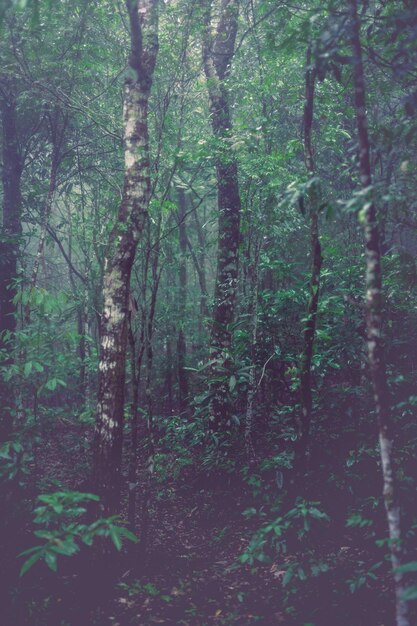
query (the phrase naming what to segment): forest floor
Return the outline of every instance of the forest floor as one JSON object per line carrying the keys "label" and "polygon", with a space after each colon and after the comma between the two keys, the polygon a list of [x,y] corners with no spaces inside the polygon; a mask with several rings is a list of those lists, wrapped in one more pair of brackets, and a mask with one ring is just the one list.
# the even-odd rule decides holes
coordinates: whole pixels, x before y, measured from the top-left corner
{"label": "forest floor", "polygon": [[118,587],[119,592],[113,604],[115,612],[111,623],[123,626],[130,624],[160,624],[184,626],[204,626],[234,624],[250,625],[255,624],[279,624],[285,622],[277,573],[271,565],[252,568],[238,564],[238,558],[244,550],[253,531],[243,516],[239,494],[218,488],[217,492],[201,490],[186,494],[172,493],[171,500],[157,500],[154,509],[155,516],[151,521],[152,537],[148,548],[146,574],[136,578],[134,565],[122,577]]}
{"label": "forest floor", "polygon": [[[202,485],[188,470],[179,479],[168,475],[162,482],[155,482],[149,512],[149,533],[145,555],[141,554],[137,546],[128,542],[121,554],[114,550],[102,561],[96,561],[90,548],[83,548],[79,556],[60,559],[57,574],[51,572],[40,562],[22,580],[10,617],[0,624],[7,626],[149,626],[161,624],[168,626],[273,626],[281,624],[304,626],[386,626],[390,623],[390,607],[381,603],[370,589],[362,589],[353,597],[348,590],[342,569],[359,555],[346,533],[337,540],[324,538],[320,549],[324,560],[338,564],[337,584],[347,591],[334,596],[336,581],[334,568],[313,582],[303,596],[293,595],[293,600],[286,603],[282,600],[289,589],[283,586],[285,567],[295,557],[291,552],[278,562],[242,564],[239,559],[259,525],[259,520],[242,515],[252,497],[240,479],[232,476],[220,478],[209,485]],[[79,440],[78,433],[62,433],[57,440],[50,439],[50,445],[42,455],[42,476],[48,476],[67,488],[76,488],[86,463],[88,452],[78,445],[74,448],[71,442]],[[298,603],[296,618],[287,608]],[[28,532],[25,548],[35,541]]]}

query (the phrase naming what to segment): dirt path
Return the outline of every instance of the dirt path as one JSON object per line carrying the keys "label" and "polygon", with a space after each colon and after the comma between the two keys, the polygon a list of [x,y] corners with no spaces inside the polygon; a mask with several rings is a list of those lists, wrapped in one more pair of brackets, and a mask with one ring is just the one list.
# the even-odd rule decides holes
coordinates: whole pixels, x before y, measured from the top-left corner
{"label": "dirt path", "polygon": [[237,562],[252,532],[243,516],[240,496],[220,491],[216,493],[203,491],[189,492],[186,496],[174,492],[171,500],[156,502],[151,525],[153,532],[147,560],[146,574],[140,574],[140,569],[133,566],[122,575],[114,605],[114,614],[109,617],[109,623],[119,626],[157,624],[185,626],[202,626],[232,624],[247,626],[258,624],[268,626],[285,622],[281,609],[280,586],[274,578],[270,566],[259,567],[251,573],[249,567],[238,566]]}

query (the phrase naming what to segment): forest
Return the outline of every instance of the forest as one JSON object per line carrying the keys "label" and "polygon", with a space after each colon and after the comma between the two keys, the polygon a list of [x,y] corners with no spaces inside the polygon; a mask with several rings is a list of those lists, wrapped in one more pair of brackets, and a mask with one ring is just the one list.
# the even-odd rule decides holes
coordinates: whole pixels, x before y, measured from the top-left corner
{"label": "forest", "polygon": [[407,0],[0,0],[0,511],[0,623],[5,626],[417,626],[417,3]]}

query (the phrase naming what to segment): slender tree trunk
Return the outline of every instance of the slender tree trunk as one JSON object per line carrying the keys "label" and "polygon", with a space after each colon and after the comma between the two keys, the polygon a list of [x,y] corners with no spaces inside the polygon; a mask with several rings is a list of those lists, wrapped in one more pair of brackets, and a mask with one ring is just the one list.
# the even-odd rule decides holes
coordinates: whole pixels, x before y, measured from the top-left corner
{"label": "slender tree trunk", "polygon": [[14,94],[10,93],[1,100],[3,139],[3,170],[2,174],[3,190],[3,219],[0,246],[0,270],[0,332],[7,331],[14,332],[16,328],[16,306],[13,301],[15,294],[13,283],[17,275],[17,260],[19,252],[19,239],[22,233],[21,220],[21,191],[20,187],[22,170],[22,166],[17,135],[16,120],[16,102]]}
{"label": "slender tree trunk", "polygon": [[171,336],[170,329],[168,329],[166,340],[166,371],[165,376],[166,398],[166,415],[173,415],[173,386],[172,365],[173,361],[172,350]]}
{"label": "slender tree trunk", "polygon": [[[362,210],[364,224],[366,251],[366,319],[369,366],[371,375],[379,433],[380,452],[384,486],[383,493],[389,531],[392,566],[394,571],[396,602],[396,626],[409,626],[408,609],[407,602],[402,599],[405,587],[402,574],[397,572],[402,560],[400,516],[400,510],[393,454],[393,439],[390,404],[390,397],[386,374],[384,349],[382,335],[382,275],[381,270],[380,239],[376,207],[371,197]],[[372,180],[370,160],[370,151],[367,125],[365,84],[360,36],[360,27],[356,0],[349,0],[350,13],[352,26],[353,75],[355,94],[355,103],[359,150],[359,167],[362,187],[372,193]]]}
{"label": "slender tree trunk", "polygon": [[[22,161],[19,146],[16,123],[16,100],[12,92],[3,93],[0,102],[2,117],[3,143],[2,149],[3,157],[3,170],[2,174],[3,190],[3,220],[0,238],[0,348],[4,350],[6,356],[2,363],[3,367],[11,363],[12,334],[16,331],[16,305],[13,300],[16,294],[14,282],[17,277],[17,262],[19,254],[19,247],[22,230],[21,223],[21,187]],[[2,417],[0,421],[0,441],[7,440],[13,429],[13,408],[10,404],[11,397],[9,384],[5,384],[0,376],[0,400]]]}
{"label": "slender tree trunk", "polygon": [[165,381],[166,403],[165,410],[167,415],[172,415],[174,410],[173,373],[173,339],[176,333],[175,328],[175,324],[172,313],[172,286],[176,280],[172,268],[173,258],[171,246],[168,244],[166,248],[166,282],[167,288],[165,289],[164,296],[166,304],[166,310],[168,313],[165,330],[166,335],[165,344],[166,357],[165,364]]}
{"label": "slender tree trunk", "polygon": [[[88,409],[88,396],[89,398],[88,386],[86,360],[88,352],[87,332],[87,309],[85,297],[85,291],[83,297],[80,303],[77,307],[76,316],[77,314],[77,322],[78,345],[77,349],[79,361],[79,394],[84,404],[85,409]],[[74,297],[77,295],[77,289],[72,269],[71,250],[71,245],[69,245],[69,251],[68,258],[71,265],[68,265],[68,275]]]}
{"label": "slender tree trunk", "polygon": [[136,342],[132,326],[133,310],[130,306],[129,319],[129,338],[131,362],[132,392],[131,425],[131,445],[128,475],[128,521],[132,531],[135,532],[136,522],[136,504],[137,480],[138,434],[139,436],[138,412],[139,394],[142,364],[145,345],[144,342],[144,325],[145,321],[142,316],[139,346],[138,353],[136,349]]}
{"label": "slender tree trunk", "polygon": [[141,528],[139,549],[142,553],[146,552],[148,540],[149,522],[150,518],[149,514],[149,510],[152,497],[153,478],[155,463],[155,449],[153,415],[152,379],[153,367],[153,337],[154,325],[157,297],[161,275],[161,269],[159,268],[160,246],[160,236],[162,217],[160,213],[155,236],[157,244],[154,246],[151,245],[150,228],[148,228],[148,260],[152,253],[151,273],[152,277],[151,298],[145,324],[144,341],[144,354],[146,357],[146,370],[145,393],[147,412],[146,427],[146,431],[143,436],[145,455],[145,462],[146,482],[143,489],[141,505]]}
{"label": "slender tree trunk", "polygon": [[232,137],[232,123],[225,80],[229,73],[234,51],[237,28],[238,6],[237,0],[222,0],[215,36],[213,32],[210,0],[206,0],[206,12],[203,45],[203,63],[207,80],[213,133],[221,145],[216,156],[217,200],[219,214],[217,268],[210,342],[210,358],[212,362],[210,386],[211,394],[210,417],[210,431],[219,431],[231,425],[231,401],[229,391],[229,376],[231,361],[232,338],[231,325],[234,320],[238,273],[238,251],[240,232],[240,214],[241,206],[238,182],[238,173],[237,162],[230,150],[227,140]]}
{"label": "slender tree trunk", "polygon": [[147,417],[146,424],[147,430],[145,439],[146,457],[145,469],[146,473],[146,482],[143,489],[141,507],[141,518],[140,549],[142,553],[146,552],[148,544],[149,526],[150,517],[149,512],[150,504],[152,496],[153,478],[155,463],[155,449],[153,419],[153,406],[151,390],[152,379],[153,357],[152,338],[149,334],[149,328],[145,339],[146,343],[146,375],[145,392],[147,408]]}
{"label": "slender tree trunk", "polygon": [[178,214],[180,259],[179,260],[179,274],[178,311],[179,325],[177,341],[178,388],[179,411],[183,412],[187,409],[188,383],[187,371],[185,370],[186,364],[186,352],[187,348],[184,330],[184,325],[186,318],[187,296],[187,264],[186,255],[187,249],[186,214],[186,199],[184,189],[180,188],[178,190],[179,207]]}
{"label": "slender tree trunk", "polygon": [[187,245],[191,255],[197,275],[201,294],[200,301],[200,314],[202,318],[207,317],[208,313],[207,301],[208,295],[204,261],[201,264],[201,254],[199,259],[190,240],[187,235]]}
{"label": "slender tree trunk", "polygon": [[309,176],[308,210],[310,215],[311,276],[310,283],[310,293],[306,316],[306,321],[303,336],[303,348],[300,360],[300,380],[301,414],[298,418],[298,438],[295,450],[295,464],[297,473],[301,474],[305,471],[312,413],[312,395],[311,368],[315,336],[317,312],[319,299],[320,275],[322,261],[319,231],[319,215],[320,193],[318,183],[315,178],[314,156],[311,136],[314,111],[314,99],[316,71],[311,66],[311,51],[309,46],[307,54],[307,65],[305,77],[305,100],[303,124],[304,128],[304,148],[306,168]]}
{"label": "slender tree trunk", "polygon": [[101,320],[101,337],[98,400],[94,449],[94,474],[96,487],[106,511],[118,510],[120,495],[123,426],[128,302],[131,271],[139,239],[142,233],[149,203],[151,186],[150,177],[148,126],[148,103],[158,48],[157,0],[127,0],[131,34],[131,53],[129,59],[129,71],[124,90],[124,135],[125,177],[122,199],[117,220],[111,235],[105,265],[103,286],[104,308]]}
{"label": "slender tree trunk", "polygon": [[251,365],[249,375],[246,410],[245,421],[245,447],[247,456],[250,463],[254,462],[256,457],[253,442],[253,427],[254,415],[253,408],[255,396],[257,390],[256,375],[256,360],[258,329],[258,298],[259,276],[259,260],[260,248],[255,241],[254,257],[249,268],[250,286],[251,290],[250,299],[251,333]]}
{"label": "slender tree trunk", "polygon": [[196,209],[193,212],[198,244],[198,249],[197,254],[194,250],[189,240],[188,239],[188,244],[198,276],[201,293],[200,300],[200,315],[198,319],[198,344],[200,351],[204,343],[205,327],[209,315],[208,306],[208,292],[206,274],[206,262],[205,245],[206,245],[204,233]]}

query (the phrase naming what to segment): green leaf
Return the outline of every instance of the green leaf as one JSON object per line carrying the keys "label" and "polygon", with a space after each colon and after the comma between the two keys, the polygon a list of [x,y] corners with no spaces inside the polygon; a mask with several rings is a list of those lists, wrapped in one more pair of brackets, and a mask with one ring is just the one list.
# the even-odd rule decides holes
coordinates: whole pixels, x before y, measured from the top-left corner
{"label": "green leaf", "polygon": [[39,531],[34,531],[34,535],[37,537],[44,539],[45,539],[48,541],[54,538],[56,534],[56,531],[55,533],[51,531],[45,530],[37,530]]}
{"label": "green leaf", "polygon": [[324,519],[328,521],[329,521],[330,518],[329,517],[326,513],[319,510],[315,507],[311,507],[309,510],[310,516],[316,519]]}
{"label": "green leaf", "polygon": [[33,362],[31,361],[29,361],[25,363],[23,371],[25,379],[26,378],[28,378],[32,371],[33,366]]}
{"label": "green leaf", "polygon": [[414,586],[406,588],[401,597],[403,601],[416,600],[417,598],[417,586]]}
{"label": "green leaf", "polygon": [[19,576],[22,577],[42,556],[42,550],[39,546],[37,547],[36,548],[37,552],[36,552],[28,559],[24,562],[20,571]]}
{"label": "green leaf", "polygon": [[299,579],[302,581],[306,580],[307,578],[307,577],[303,569],[304,568],[299,567],[297,571]]}
{"label": "green leaf", "polygon": [[53,379],[49,379],[46,383],[45,386],[48,390],[53,391],[56,389],[58,382],[56,378],[51,378]]}
{"label": "green leaf", "polygon": [[49,551],[45,553],[45,561],[48,566],[52,571],[56,572],[57,570],[57,557],[55,553]]}
{"label": "green leaf", "polygon": [[89,533],[87,534],[82,536],[81,539],[84,544],[88,546],[92,546],[93,544],[93,535]]}
{"label": "green leaf", "polygon": [[122,542],[120,536],[120,529],[114,526],[110,526],[109,528],[110,536],[117,550],[120,551],[122,547]]}
{"label": "green leaf", "polygon": [[410,562],[402,565],[395,569],[395,573],[400,573],[413,572],[417,571],[417,561],[413,561],[415,562]]}
{"label": "green leaf", "polygon": [[10,459],[10,450],[8,442],[5,442],[0,449],[0,459]]}
{"label": "green leaf", "polygon": [[71,545],[67,545],[64,543],[59,543],[55,545],[55,544],[50,547],[51,552],[65,556],[72,556],[77,553],[79,549],[77,545],[75,544]]}
{"label": "green leaf", "polygon": [[138,537],[132,532],[128,529],[124,527],[120,527],[119,530],[119,534],[134,543],[138,543]]}

